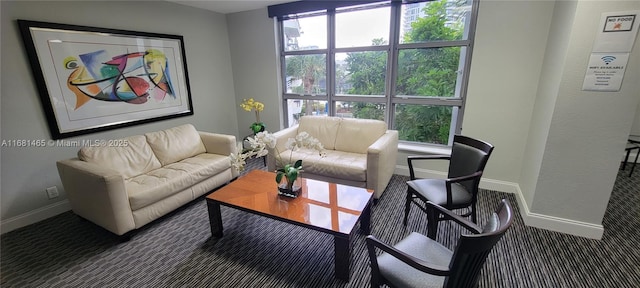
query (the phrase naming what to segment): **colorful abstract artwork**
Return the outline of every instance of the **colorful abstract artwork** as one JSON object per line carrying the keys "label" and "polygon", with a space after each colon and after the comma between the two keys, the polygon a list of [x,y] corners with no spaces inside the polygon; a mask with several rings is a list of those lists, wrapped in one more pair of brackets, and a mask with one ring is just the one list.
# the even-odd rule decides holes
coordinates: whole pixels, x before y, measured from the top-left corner
{"label": "colorful abstract artwork", "polygon": [[163,52],[155,49],[150,49],[146,51],[130,53],[109,57],[105,50],[101,50],[79,55],[78,57],[70,56],[64,59],[64,67],[73,71],[68,78],[68,87],[76,96],[76,110],[88,101],[92,99],[103,101],[119,101],[132,104],[145,104],[150,97],[160,102],[167,96],[176,98],[172,92],[170,74],[166,57]]}
{"label": "colorful abstract artwork", "polygon": [[37,85],[51,132],[52,138],[56,139],[193,114],[184,53],[184,45],[181,36],[116,30],[101,28],[18,20]]}

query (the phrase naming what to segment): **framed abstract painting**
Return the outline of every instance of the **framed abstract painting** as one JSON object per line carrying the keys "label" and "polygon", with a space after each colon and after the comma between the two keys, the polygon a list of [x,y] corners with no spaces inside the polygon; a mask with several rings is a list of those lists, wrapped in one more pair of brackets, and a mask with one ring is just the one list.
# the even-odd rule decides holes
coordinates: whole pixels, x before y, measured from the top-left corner
{"label": "framed abstract painting", "polygon": [[189,115],[193,115],[184,45],[182,36],[40,22],[23,20],[17,20],[21,32],[51,133],[53,139],[57,139]]}

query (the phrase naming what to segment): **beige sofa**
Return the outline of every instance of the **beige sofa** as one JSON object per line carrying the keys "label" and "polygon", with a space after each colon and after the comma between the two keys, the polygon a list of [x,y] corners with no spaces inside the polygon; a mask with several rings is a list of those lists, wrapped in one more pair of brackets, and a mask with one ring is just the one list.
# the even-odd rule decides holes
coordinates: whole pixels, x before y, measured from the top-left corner
{"label": "beige sofa", "polygon": [[[303,159],[303,177],[359,187],[364,187],[374,190],[374,198],[378,199],[385,189],[395,169],[398,141],[398,132],[394,130],[387,130],[387,125],[384,121],[374,120],[318,116],[302,116],[298,125],[273,133],[277,140],[276,147],[284,161]],[[318,139],[324,146],[327,156],[323,158],[318,155],[317,151],[303,149],[292,152],[284,148],[288,138],[293,138],[298,134],[304,131]],[[274,148],[267,156],[267,165],[269,170],[273,171],[282,167],[277,167]]]}
{"label": "beige sofa", "polygon": [[227,183],[237,176],[237,172],[231,168],[229,155],[237,150],[235,136],[196,131],[194,126],[187,124],[178,127],[112,141],[98,147],[83,147],[78,153],[78,157],[57,162],[58,172],[74,213],[118,235],[137,229],[212,190]]}

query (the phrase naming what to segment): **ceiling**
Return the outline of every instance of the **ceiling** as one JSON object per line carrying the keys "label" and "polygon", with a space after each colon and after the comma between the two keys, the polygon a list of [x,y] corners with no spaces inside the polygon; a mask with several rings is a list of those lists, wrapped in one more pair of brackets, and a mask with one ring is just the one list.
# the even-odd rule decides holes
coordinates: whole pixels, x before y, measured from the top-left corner
{"label": "ceiling", "polygon": [[227,1],[229,0],[165,0],[180,4],[208,10],[224,14],[246,11],[258,9],[266,7],[270,5],[278,4],[288,2],[293,2],[293,0],[241,0]]}

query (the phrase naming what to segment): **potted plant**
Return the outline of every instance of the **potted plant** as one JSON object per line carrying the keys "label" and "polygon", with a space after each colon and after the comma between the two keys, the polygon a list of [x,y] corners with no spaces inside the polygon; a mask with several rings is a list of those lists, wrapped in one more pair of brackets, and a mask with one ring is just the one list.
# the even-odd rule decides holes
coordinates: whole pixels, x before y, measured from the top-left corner
{"label": "potted plant", "polygon": [[247,99],[243,99],[243,102],[239,106],[248,112],[254,111],[256,117],[256,121],[250,125],[250,129],[253,131],[254,135],[265,130],[266,127],[264,123],[260,121],[260,113],[264,108],[264,104],[260,102],[256,101],[252,98]]}

